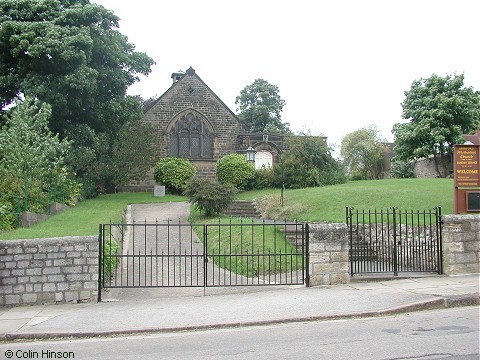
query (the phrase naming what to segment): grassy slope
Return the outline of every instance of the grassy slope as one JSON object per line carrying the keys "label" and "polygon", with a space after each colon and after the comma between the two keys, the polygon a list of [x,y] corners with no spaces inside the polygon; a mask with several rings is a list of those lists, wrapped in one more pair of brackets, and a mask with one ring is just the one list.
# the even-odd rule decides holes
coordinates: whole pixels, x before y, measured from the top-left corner
{"label": "grassy slope", "polygon": [[22,228],[12,231],[0,233],[0,239],[20,239],[82,235],[98,235],[98,227],[100,223],[119,222],[124,211],[128,204],[139,203],[155,203],[175,201],[183,201],[188,200],[184,197],[168,195],[164,197],[154,197],[152,193],[120,193],[116,194],[101,195],[97,198],[80,202],[74,207],[68,209],[56,215],[51,217],[47,220],[36,224],[29,228]]}
{"label": "grassy slope", "polygon": [[[454,210],[454,200],[453,196],[454,188],[452,179],[387,179],[389,180],[366,181],[351,182],[340,185],[298,190],[286,190],[284,194],[284,207],[293,207],[300,204],[304,210],[295,212],[297,220],[312,221],[345,222],[345,207],[349,206],[359,209],[386,209],[393,206],[402,209],[408,209],[419,210],[430,209],[436,206],[442,206],[442,214],[451,214]],[[257,197],[260,193],[248,192],[240,195],[245,199],[251,199]],[[277,190],[272,193],[279,195],[281,191]]]}
{"label": "grassy slope", "polygon": [[[284,208],[290,208],[294,209],[290,218],[307,221],[318,222],[324,221],[344,223],[345,219],[345,206],[352,206],[359,209],[385,209],[393,206],[403,209],[421,210],[441,206],[443,215],[453,213],[453,179],[391,179],[385,180],[352,182],[340,185],[316,188],[293,190],[285,190],[284,199]],[[128,204],[137,203],[153,203],[175,201],[185,201],[186,198],[177,196],[155,197],[150,193],[122,193],[100,196],[99,198],[81,202],[75,207],[67,210],[29,228],[0,233],[0,239],[23,239],[39,237],[49,237],[75,235],[98,235],[98,224],[119,221],[124,210]],[[263,195],[280,195],[280,190],[276,189],[252,191],[239,194],[239,199],[254,199]]]}

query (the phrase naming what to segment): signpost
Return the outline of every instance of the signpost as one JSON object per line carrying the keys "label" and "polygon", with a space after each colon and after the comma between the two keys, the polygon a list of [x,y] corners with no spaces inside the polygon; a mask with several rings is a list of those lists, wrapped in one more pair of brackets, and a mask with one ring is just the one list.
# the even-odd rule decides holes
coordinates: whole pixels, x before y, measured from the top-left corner
{"label": "signpost", "polygon": [[467,143],[454,146],[454,160],[455,212],[458,214],[463,213],[480,212],[480,135],[477,130],[477,135],[469,135],[465,136]]}

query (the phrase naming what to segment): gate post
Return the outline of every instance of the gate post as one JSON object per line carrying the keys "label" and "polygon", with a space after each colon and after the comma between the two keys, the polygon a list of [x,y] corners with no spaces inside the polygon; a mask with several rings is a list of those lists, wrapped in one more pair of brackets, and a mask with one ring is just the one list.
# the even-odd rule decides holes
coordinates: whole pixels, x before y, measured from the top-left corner
{"label": "gate post", "polygon": [[443,251],[442,230],[442,226],[443,224],[441,212],[441,207],[437,207],[435,208],[436,212],[436,222],[437,252],[436,250],[437,258],[438,274],[441,275],[443,274]]}
{"label": "gate post", "polygon": [[99,247],[98,270],[98,285],[97,302],[101,302],[102,298],[102,286],[103,272],[102,274],[103,266],[103,228],[102,224],[99,224],[99,233],[98,240],[99,244],[98,249]]}
{"label": "gate post", "polygon": [[310,229],[308,223],[306,223],[305,226],[305,242],[304,246],[305,256],[305,263],[303,267],[305,270],[305,283],[306,287],[310,287],[310,272],[309,270],[310,266],[309,261],[310,263],[309,250],[309,245],[310,247],[309,238]]}
{"label": "gate post", "polygon": [[311,267],[309,286],[327,285],[344,284],[350,282],[349,263],[349,251],[348,230],[347,225],[343,223],[331,224],[322,224],[317,223],[313,224],[309,224],[309,264],[306,265]]}

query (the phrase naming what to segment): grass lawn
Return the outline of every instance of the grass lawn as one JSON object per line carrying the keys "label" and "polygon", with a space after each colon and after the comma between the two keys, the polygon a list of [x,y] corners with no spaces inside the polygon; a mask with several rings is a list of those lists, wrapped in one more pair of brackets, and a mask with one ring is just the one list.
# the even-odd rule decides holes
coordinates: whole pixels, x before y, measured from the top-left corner
{"label": "grass lawn", "polygon": [[[278,273],[294,271],[303,268],[302,255],[287,240],[281,230],[282,225],[264,224],[258,221],[233,217],[226,217],[205,219],[197,214],[192,217],[200,223],[208,225],[208,239],[207,248],[208,254],[217,266],[224,268],[234,273],[252,277],[259,275],[268,275]],[[194,230],[199,238],[203,238],[203,226],[195,226]]]}
{"label": "grass lawn", "polygon": [[[278,218],[282,219],[283,212],[290,220],[298,219],[302,221],[319,222],[345,222],[345,207],[349,206],[358,209],[386,209],[392,207],[396,207],[403,210],[427,210],[437,206],[442,206],[442,214],[452,214],[454,210],[454,188],[453,179],[388,179],[385,180],[357,181],[339,185],[305,189],[289,190],[284,190],[284,209],[277,205]],[[239,198],[250,200],[262,196],[262,191],[240,193]],[[280,189],[264,192],[280,196]]]}
{"label": "grass lawn", "polygon": [[42,238],[66,236],[98,235],[98,228],[100,223],[116,222],[120,222],[124,211],[129,204],[155,203],[181,201],[186,201],[187,199],[181,196],[168,195],[164,197],[154,197],[152,193],[121,193],[117,194],[112,194],[102,195],[97,198],[79,202],[76,206],[63,211],[51,217],[45,221],[38,223],[28,228],[22,228],[12,231],[0,232],[0,239],[19,239]]}
{"label": "grass lawn", "polygon": [[[340,185],[315,188],[292,190],[286,189],[284,193],[284,207],[280,206],[278,202],[274,200],[276,207],[273,211],[277,218],[282,219],[316,222],[345,222],[345,206],[351,206],[358,209],[386,209],[393,206],[403,210],[408,209],[419,210],[430,209],[436,206],[442,206],[442,214],[452,214],[454,209],[453,190],[453,179],[389,179],[385,180],[351,182]],[[51,237],[75,235],[97,235],[99,223],[119,222],[127,205],[135,203],[154,203],[176,201],[187,201],[185,197],[169,195],[162,197],[155,197],[150,193],[120,193],[116,194],[103,195],[95,199],[80,202],[75,206],[29,228],[21,229],[0,233],[0,239],[21,239]],[[267,190],[243,192],[238,195],[238,199],[255,199],[267,195],[280,197],[280,189],[269,189]],[[201,218],[192,220],[197,223]]]}

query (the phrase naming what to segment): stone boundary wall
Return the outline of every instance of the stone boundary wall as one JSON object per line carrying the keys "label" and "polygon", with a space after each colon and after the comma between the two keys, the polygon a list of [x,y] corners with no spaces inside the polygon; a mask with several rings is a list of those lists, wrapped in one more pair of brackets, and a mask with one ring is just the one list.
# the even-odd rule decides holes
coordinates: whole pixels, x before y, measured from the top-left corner
{"label": "stone boundary wall", "polygon": [[[309,256],[310,286],[343,284],[350,282],[349,243],[348,228],[346,224],[327,224],[311,223],[309,227],[309,237],[310,251]],[[446,215],[442,216],[443,223],[442,228],[443,242],[442,249],[443,275],[454,275],[480,273],[480,217],[477,213],[471,215]]]}
{"label": "stone boundary wall", "polygon": [[98,290],[98,236],[56,237],[54,238],[18,240],[0,240],[0,306],[36,305],[54,303],[74,303],[90,301],[96,301]]}
{"label": "stone boundary wall", "polygon": [[39,222],[48,219],[52,215],[53,215],[70,207],[64,204],[55,202],[50,204],[50,215],[30,212],[22,212],[20,216],[20,227],[29,227]]}
{"label": "stone boundary wall", "polygon": [[313,223],[309,225],[309,255],[310,277],[309,286],[342,284],[350,282],[349,267],[349,245],[348,228],[346,224],[325,224]]}
{"label": "stone boundary wall", "polygon": [[480,273],[480,214],[473,214],[471,215],[449,215],[443,216],[443,269],[445,275],[453,275],[475,273]]}
{"label": "stone boundary wall", "polygon": [[[414,176],[417,178],[438,178],[439,176],[436,167],[434,158],[423,158],[425,159],[420,159],[415,162],[414,167]],[[451,159],[447,159],[447,166],[448,170],[453,170],[453,164]],[[441,163],[439,162],[440,169],[442,169]],[[444,174],[446,177],[449,174]]]}

